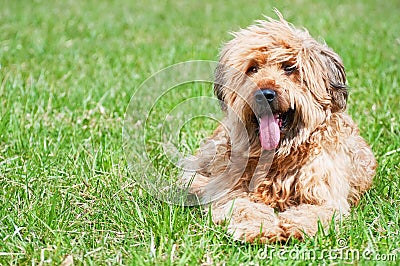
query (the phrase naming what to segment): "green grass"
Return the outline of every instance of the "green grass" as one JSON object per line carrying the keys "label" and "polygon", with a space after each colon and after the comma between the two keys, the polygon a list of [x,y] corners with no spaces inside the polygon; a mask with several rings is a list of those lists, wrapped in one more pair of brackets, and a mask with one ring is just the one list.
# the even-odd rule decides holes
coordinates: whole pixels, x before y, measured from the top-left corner
{"label": "green grass", "polygon": [[[294,241],[280,247],[284,250],[313,250],[318,252],[338,248],[338,238],[346,239],[349,249],[362,250],[368,248],[379,254],[395,253],[399,261],[400,225],[399,209],[400,197],[400,114],[399,110],[400,88],[400,26],[398,19],[400,4],[397,0],[383,1],[239,1],[212,1],[208,3],[183,1],[12,1],[0,0],[0,205],[0,264],[58,264],[68,255],[72,255],[76,264],[126,264],[131,265],[152,264],[227,265],[285,263],[305,264],[311,261],[283,261],[277,256],[267,260],[257,255],[261,249],[272,249],[280,246],[242,244],[232,240],[221,226],[215,226],[200,208],[184,208],[163,203],[148,195],[136,182],[142,176],[131,176],[122,147],[122,130],[125,110],[133,93],[146,78],[157,71],[172,64],[195,59],[215,60],[222,43],[230,38],[228,32],[244,27],[265,15],[274,16],[271,8],[276,7],[294,24],[308,28],[314,37],[320,36],[341,55],[346,66],[350,88],[349,112],[360,126],[361,133],[372,147],[379,163],[374,185],[336,232],[322,233],[301,243]],[[197,142],[211,127],[204,128],[194,121],[187,132],[189,149],[195,148]],[[330,262],[327,256],[317,263]],[[156,89],[148,95],[158,96]],[[346,260],[332,259],[342,264]]]}

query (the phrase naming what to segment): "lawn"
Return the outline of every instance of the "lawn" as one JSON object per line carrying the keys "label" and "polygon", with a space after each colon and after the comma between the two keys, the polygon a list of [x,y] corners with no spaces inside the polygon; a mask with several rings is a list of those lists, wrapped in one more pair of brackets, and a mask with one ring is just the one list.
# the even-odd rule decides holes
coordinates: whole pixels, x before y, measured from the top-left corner
{"label": "lawn", "polygon": [[[400,58],[400,2],[395,0],[297,1],[206,1],[76,1],[14,1],[0,0],[0,215],[0,265],[56,265],[72,257],[75,264],[180,265],[251,265],[281,263],[293,264],[349,262],[358,257],[363,261],[400,260],[400,168]],[[350,90],[348,111],[359,125],[361,134],[372,147],[379,164],[373,186],[347,219],[338,224],[336,231],[323,232],[302,242],[292,241],[284,245],[251,245],[233,241],[222,226],[215,226],[199,207],[182,207],[165,203],[148,194],[139,184],[144,177],[140,166],[129,171],[123,147],[122,129],[126,110],[133,94],[148,77],[165,67],[190,60],[216,60],[220,46],[231,37],[228,32],[247,26],[264,15],[274,16],[273,7],[277,7],[287,19],[296,25],[306,27],[313,36],[323,38],[343,59],[347,71]],[[192,122],[184,127],[179,138],[189,152],[195,149],[200,139],[212,131],[213,123]],[[155,115],[169,112],[173,102],[192,96],[212,96],[211,85],[195,85],[177,96],[168,95],[154,109]],[[150,155],[159,170],[170,176],[173,172],[165,158],[157,157],[157,145],[148,145]],[[150,127],[148,142],[154,144],[163,139],[150,134],[158,134],[156,125]],[[160,97],[156,88],[142,102]],[[197,105],[181,107],[187,113]],[[138,103],[138,114],[147,110]],[[314,260],[306,255],[314,252],[318,255]],[[349,257],[339,255],[351,252]]]}

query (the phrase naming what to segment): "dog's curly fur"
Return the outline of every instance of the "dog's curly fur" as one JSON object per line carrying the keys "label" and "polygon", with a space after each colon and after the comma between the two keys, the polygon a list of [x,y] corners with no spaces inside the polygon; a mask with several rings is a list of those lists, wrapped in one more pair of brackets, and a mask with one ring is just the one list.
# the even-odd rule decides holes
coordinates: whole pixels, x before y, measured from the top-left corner
{"label": "dog's curly fur", "polygon": [[[226,116],[209,140],[202,145],[196,156],[196,174],[190,188],[203,197],[219,194],[219,198],[210,205],[214,223],[227,223],[229,232],[237,239],[248,241],[283,241],[291,237],[302,239],[305,234],[311,236],[317,232],[319,220],[325,227],[335,218],[348,214],[351,205],[357,204],[361,194],[369,188],[375,173],[376,163],[373,153],[359,133],[357,126],[345,112],[348,92],[344,67],[339,56],[326,45],[315,41],[306,30],[297,29],[289,24],[277,10],[278,20],[267,18],[245,29],[233,34],[234,38],[225,45],[220,55],[220,62],[216,70],[215,93],[220,100]],[[279,142],[271,152],[263,148],[260,139],[260,128],[255,100],[255,92],[266,89],[274,92],[275,98],[269,102],[273,118],[279,120]]]}

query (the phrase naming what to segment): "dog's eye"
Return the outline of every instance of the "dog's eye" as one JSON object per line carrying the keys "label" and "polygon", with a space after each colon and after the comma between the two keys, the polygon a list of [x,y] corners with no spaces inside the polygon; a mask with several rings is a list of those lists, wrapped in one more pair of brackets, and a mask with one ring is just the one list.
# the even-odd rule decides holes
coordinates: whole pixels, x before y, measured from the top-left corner
{"label": "dog's eye", "polygon": [[296,71],[297,69],[296,65],[286,64],[285,65],[284,63],[283,68],[285,72],[285,74],[289,75]]}
{"label": "dog's eye", "polygon": [[253,74],[258,72],[258,66],[252,66],[248,68],[246,72],[246,74]]}

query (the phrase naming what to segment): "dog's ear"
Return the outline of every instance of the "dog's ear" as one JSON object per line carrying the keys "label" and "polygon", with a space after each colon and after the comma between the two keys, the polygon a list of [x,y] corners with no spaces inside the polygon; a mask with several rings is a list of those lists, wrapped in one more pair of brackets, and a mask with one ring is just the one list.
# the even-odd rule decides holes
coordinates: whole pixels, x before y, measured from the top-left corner
{"label": "dog's ear", "polygon": [[332,51],[327,52],[323,54],[326,60],[325,60],[327,72],[327,78],[329,82],[328,87],[328,93],[330,94],[332,101],[332,111],[335,112],[340,111],[344,111],[346,108],[348,95],[348,91],[346,83],[346,76],[344,67],[342,62],[339,56]]}
{"label": "dog's ear", "polygon": [[221,105],[222,110],[225,111],[227,108],[225,102],[225,95],[224,91],[225,77],[224,78],[225,69],[224,65],[220,63],[218,63],[218,65],[216,68],[215,72],[214,91],[215,94],[219,100]]}

